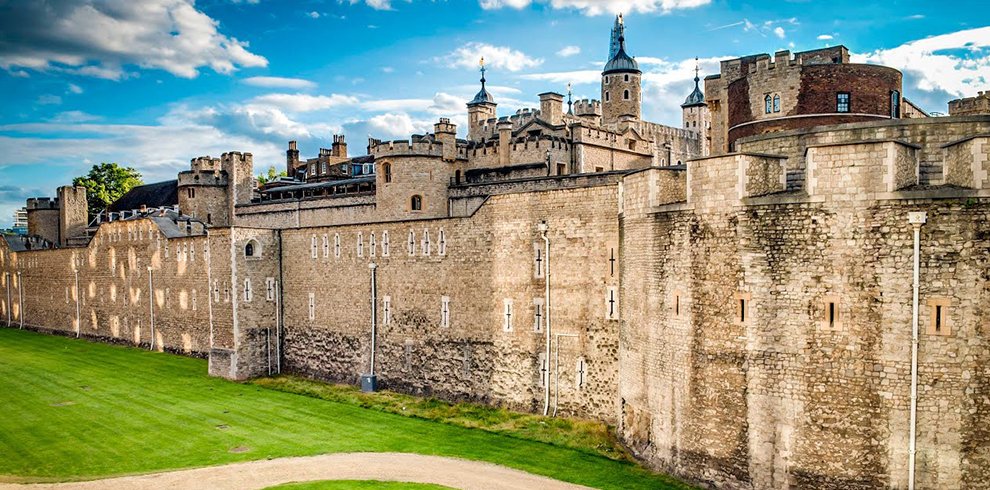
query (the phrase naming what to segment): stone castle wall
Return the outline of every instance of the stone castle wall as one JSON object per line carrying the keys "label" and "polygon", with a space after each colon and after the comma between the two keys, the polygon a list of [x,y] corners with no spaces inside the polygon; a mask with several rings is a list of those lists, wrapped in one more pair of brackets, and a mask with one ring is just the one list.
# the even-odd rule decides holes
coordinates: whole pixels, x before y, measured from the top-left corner
{"label": "stone castle wall", "polygon": [[[620,339],[620,432],[630,447],[653,465],[707,485],[752,488],[906,488],[911,348],[913,230],[907,212],[927,211],[929,222],[922,227],[921,312],[917,481],[920,488],[976,488],[988,485],[987,377],[990,372],[990,349],[986,347],[990,285],[986,257],[990,256],[990,195],[987,188],[947,191],[942,200],[920,191],[896,190],[917,161],[904,155],[924,151],[890,142],[812,147],[815,165],[806,191],[781,193],[773,189],[784,169],[761,156],[734,155],[688,162],[687,190],[660,187],[658,171],[639,172],[624,179],[621,226],[623,318]],[[944,316],[935,321],[936,305]]]}

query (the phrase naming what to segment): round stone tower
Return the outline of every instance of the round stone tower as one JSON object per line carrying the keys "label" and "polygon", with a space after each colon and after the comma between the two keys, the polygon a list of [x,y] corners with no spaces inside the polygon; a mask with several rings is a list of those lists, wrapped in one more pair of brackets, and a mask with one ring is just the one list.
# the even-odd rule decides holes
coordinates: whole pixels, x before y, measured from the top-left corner
{"label": "round stone tower", "polygon": [[[618,38],[619,47],[617,52],[606,64],[602,74],[601,93],[603,123],[607,125],[618,123],[621,119],[630,117],[636,120],[641,119],[641,81],[642,73],[639,69],[636,61],[626,53],[624,31],[623,27]],[[622,21],[621,17],[617,20],[621,26]]]}

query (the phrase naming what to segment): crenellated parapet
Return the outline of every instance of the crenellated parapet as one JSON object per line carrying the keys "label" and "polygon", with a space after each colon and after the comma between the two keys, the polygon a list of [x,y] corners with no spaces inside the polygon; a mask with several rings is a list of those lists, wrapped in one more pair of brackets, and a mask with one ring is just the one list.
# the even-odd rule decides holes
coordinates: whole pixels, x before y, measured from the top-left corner
{"label": "crenellated parapet", "polygon": [[[390,157],[431,157],[442,158],[444,155],[444,144],[431,140],[399,140],[385,141],[374,139],[370,139],[368,149],[369,155],[375,156],[375,160]],[[455,158],[460,159],[467,159],[467,150],[465,146],[457,145],[455,154]]]}

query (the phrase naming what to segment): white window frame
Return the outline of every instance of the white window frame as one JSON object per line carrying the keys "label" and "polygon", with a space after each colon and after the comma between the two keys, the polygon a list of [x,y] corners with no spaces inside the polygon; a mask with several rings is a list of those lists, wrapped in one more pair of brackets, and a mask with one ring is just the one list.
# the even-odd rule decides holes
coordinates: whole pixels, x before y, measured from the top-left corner
{"label": "white window frame", "polygon": [[340,236],[339,234],[335,234],[334,239],[334,252],[335,258],[340,258],[341,254],[341,247]]}
{"label": "white window frame", "polygon": [[387,230],[382,232],[381,237],[382,257],[389,257],[390,253],[389,233]]}
{"label": "white window frame", "polygon": [[415,233],[413,230],[409,230],[408,237],[407,247],[407,251],[409,256],[415,256],[416,248]]}
{"label": "white window frame", "polygon": [[387,295],[382,297],[382,325],[389,325],[391,322],[392,312],[391,297]]}
{"label": "white window frame", "polygon": [[329,255],[329,238],[327,234],[323,234],[322,237],[322,243],[323,257],[328,259]]}
{"label": "white window frame", "polygon": [[315,320],[315,293],[311,292],[308,295],[308,319],[311,321]]}
{"label": "white window frame", "polygon": [[534,314],[533,333],[543,333],[543,325],[545,324],[545,320],[544,297],[533,298]]}
{"label": "white window frame", "polygon": [[438,231],[438,248],[437,252],[439,256],[446,256],[446,235],[444,229],[440,228]]}
{"label": "white window frame", "polygon": [[251,280],[250,278],[245,278],[244,282],[243,299],[244,302],[251,302],[253,298],[253,294]]}
{"label": "white window frame", "polygon": [[513,326],[512,317],[514,316],[513,307],[513,300],[510,298],[505,298],[503,301],[503,332],[513,332]]}
{"label": "white window frame", "polygon": [[356,249],[358,257],[364,257],[364,245],[363,232],[357,232],[357,244]]}
{"label": "white window frame", "polygon": [[440,326],[443,328],[450,328],[450,296],[441,296],[441,317]]}
{"label": "white window frame", "polygon": [[312,235],[311,240],[311,258],[316,259],[318,256],[317,241],[317,237],[316,235]]}
{"label": "white window frame", "polygon": [[266,301],[274,301],[275,297],[275,281],[274,277],[267,277],[265,282],[266,286]]}

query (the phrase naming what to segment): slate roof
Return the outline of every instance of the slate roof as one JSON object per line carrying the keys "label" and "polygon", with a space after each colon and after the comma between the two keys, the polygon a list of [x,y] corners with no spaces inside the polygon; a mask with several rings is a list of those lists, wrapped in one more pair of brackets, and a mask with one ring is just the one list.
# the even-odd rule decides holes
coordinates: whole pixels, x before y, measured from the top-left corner
{"label": "slate roof", "polygon": [[166,207],[177,205],[178,203],[177,180],[171,180],[138,186],[133,188],[109,206],[108,210],[112,212],[127,211],[138,209],[143,205],[149,208]]}

